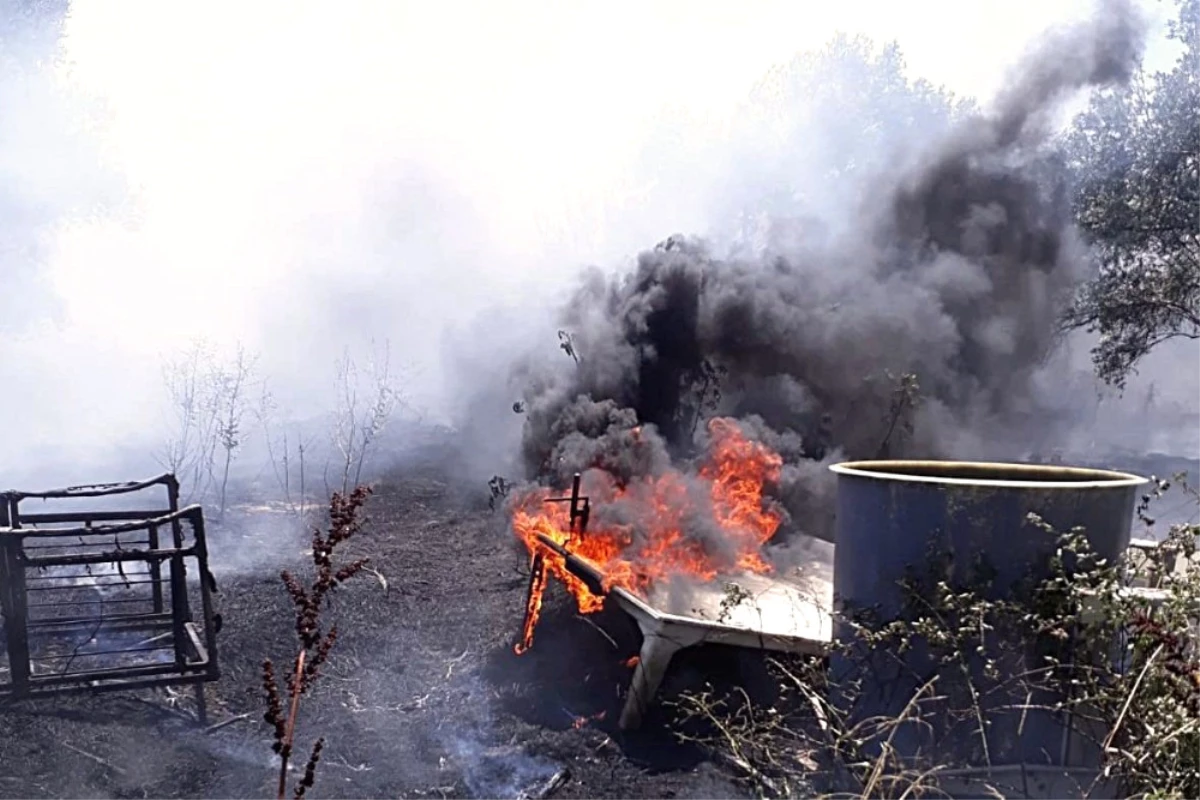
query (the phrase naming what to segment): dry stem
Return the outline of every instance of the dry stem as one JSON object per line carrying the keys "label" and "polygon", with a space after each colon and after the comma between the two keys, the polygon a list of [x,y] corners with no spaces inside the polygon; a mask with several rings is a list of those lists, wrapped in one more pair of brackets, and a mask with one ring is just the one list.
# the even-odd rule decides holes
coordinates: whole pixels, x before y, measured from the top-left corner
{"label": "dry stem", "polygon": [[[274,727],[273,749],[281,756],[277,796],[281,800],[286,797],[288,764],[293,751],[300,698],[312,687],[339,636],[336,625],[323,632],[321,616],[328,593],[366,567],[363,558],[337,568],[332,559],[335,548],[360,530],[363,523],[361,510],[370,492],[368,488],[359,486],[347,497],[334,492],[329,505],[330,524],[326,534],[314,527],[312,542],[312,560],[317,573],[307,588],[289,571],[281,572],[281,578],[295,607],[295,629],[299,646],[293,669],[286,682],[289,701],[285,715],[273,665],[269,658],[263,661],[263,687],[267,708],[263,719]],[[294,790],[294,796],[299,800],[313,784],[324,740],[321,736],[314,745],[302,776]]]}

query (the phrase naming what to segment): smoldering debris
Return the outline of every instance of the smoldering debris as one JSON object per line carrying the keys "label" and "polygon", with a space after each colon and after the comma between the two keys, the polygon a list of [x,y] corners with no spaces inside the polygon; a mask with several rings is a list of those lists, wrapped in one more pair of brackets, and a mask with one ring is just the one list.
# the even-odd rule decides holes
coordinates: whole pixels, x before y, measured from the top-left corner
{"label": "smoldering debris", "polygon": [[473,740],[460,739],[453,753],[463,766],[462,780],[471,797],[486,798],[511,798],[532,796],[561,773],[561,769],[552,763],[528,754],[518,747],[483,747]]}
{"label": "smoldering debris", "polygon": [[517,370],[525,383],[523,461],[527,479],[564,486],[572,472],[599,467],[621,480],[659,473],[703,448],[703,418],[731,416],[783,455],[785,466],[776,493],[803,532],[827,538],[831,478],[822,465],[835,458],[906,457],[1016,457],[1051,433],[1039,415],[1039,373],[1055,350],[1061,308],[1090,265],[1072,224],[1061,174],[1046,154],[1047,120],[1070,91],[1126,81],[1140,56],[1141,26],[1130,4],[1116,0],[1101,4],[1094,19],[1050,34],[1034,49],[987,112],[968,119],[896,174],[878,175],[862,204],[854,234],[824,239],[756,256],[723,257],[701,239],[675,235],[639,256],[631,272],[611,279],[596,269],[586,274],[560,316],[573,356],[549,371],[531,359]]}
{"label": "smoldering debris", "polygon": [[471,723],[458,726],[447,726],[438,738],[445,755],[440,758],[440,768],[456,776],[457,790],[470,797],[487,798],[519,798],[537,794],[542,788],[550,786],[562,772],[561,766],[520,746],[497,743],[492,702],[484,685],[474,675],[461,675],[455,678],[456,687],[470,711]]}

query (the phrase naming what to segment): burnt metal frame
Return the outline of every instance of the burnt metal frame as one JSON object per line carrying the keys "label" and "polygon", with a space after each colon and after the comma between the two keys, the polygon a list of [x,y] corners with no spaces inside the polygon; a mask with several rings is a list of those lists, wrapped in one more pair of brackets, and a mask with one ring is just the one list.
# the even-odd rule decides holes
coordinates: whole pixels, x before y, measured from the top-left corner
{"label": "burnt metal frame", "polygon": [[[203,684],[219,679],[213,594],[218,590],[209,568],[203,511],[198,504],[179,509],[179,484],[174,475],[166,474],[148,480],[80,486],[44,492],[0,492],[0,601],[10,673],[8,682],[0,682],[0,702],[72,692],[127,690],[160,686],[194,686],[199,723],[207,723]],[[130,563],[145,564],[150,586],[151,613],[103,615],[100,621],[88,617],[30,620],[26,571],[58,566],[122,565]],[[34,675],[29,642],[30,630],[96,634],[97,630],[165,631],[154,639],[168,638],[175,659],[168,663],[78,670],[49,675]],[[165,487],[168,501],[166,509],[21,513],[21,500],[92,498],[134,493],[157,486]],[[113,547],[100,552],[67,552],[56,555],[36,555],[37,542],[112,535]],[[187,584],[187,560],[194,560],[199,573],[200,625],[192,617]],[[118,534],[145,532],[130,549]],[[183,524],[186,520],[191,530],[191,543],[185,543]],[[160,530],[170,530],[167,543],[160,536]],[[42,545],[42,549],[64,549],[62,545]],[[69,525],[79,523],[76,527],[36,527]],[[99,544],[79,545],[96,549]],[[127,654],[140,651],[114,651]]]}
{"label": "burnt metal frame", "polygon": [[[591,510],[589,497],[581,495],[581,473],[575,473],[573,477],[571,496],[547,498],[544,503],[569,503],[569,520],[570,530],[581,536],[586,530]],[[535,547],[530,563],[530,580],[527,592],[525,621],[522,630],[528,629],[531,617],[535,612],[533,605],[533,599],[537,592],[543,588],[547,578],[544,551]],[[590,588],[597,594],[606,593],[590,575],[585,580]],[[565,550],[561,552],[555,549],[561,556]]]}
{"label": "burnt metal frame", "polygon": [[[566,547],[538,532],[531,562],[530,583],[526,603],[525,631],[534,612],[532,601],[535,592],[543,589],[547,578],[545,560],[548,552],[563,558],[563,566],[595,595],[614,598],[619,608],[632,617],[644,637],[619,721],[622,730],[637,728],[658,690],[673,656],[678,650],[705,642],[722,643],[767,650],[822,655],[827,651],[830,639],[780,636],[741,630],[659,611],[621,586],[606,589],[599,567],[573,553]],[[570,530],[580,536],[585,532],[591,509],[589,497],[581,496],[581,476],[576,472],[573,481],[571,496],[545,499],[547,503],[570,502]],[[832,622],[830,618],[827,637],[831,636]]]}

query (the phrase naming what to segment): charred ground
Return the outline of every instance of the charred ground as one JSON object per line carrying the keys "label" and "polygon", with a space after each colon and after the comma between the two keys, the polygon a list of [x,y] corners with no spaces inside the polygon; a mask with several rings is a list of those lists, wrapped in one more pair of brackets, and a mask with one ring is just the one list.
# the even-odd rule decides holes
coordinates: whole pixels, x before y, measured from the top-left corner
{"label": "charred ground", "polygon": [[[581,621],[556,588],[533,651],[519,658],[512,651],[527,584],[526,557],[506,530],[503,513],[488,511],[485,487],[465,487],[437,467],[418,467],[395,472],[377,484],[362,537],[347,544],[344,558],[369,556],[375,573],[364,573],[337,591],[327,618],[342,631],[326,673],[301,708],[297,748],[305,753],[318,734],[328,739],[313,796],[370,797],[514,796],[564,767],[571,775],[554,797],[739,797],[738,788],[699,753],[676,743],[666,723],[668,711],[658,708],[637,735],[622,735],[614,725],[631,671],[623,662],[638,651],[637,628],[617,611]],[[290,601],[279,580],[279,569],[305,570],[305,538],[302,532],[256,527],[249,516],[211,534],[224,626],[219,638],[222,679],[207,688],[211,724],[249,715],[207,734],[184,716],[194,705],[191,693],[81,695],[20,704],[0,711],[0,797],[256,797],[273,795],[276,772],[260,688],[261,661],[266,655],[283,662],[295,652]],[[708,647],[681,655],[664,692],[756,666],[746,654]]]}

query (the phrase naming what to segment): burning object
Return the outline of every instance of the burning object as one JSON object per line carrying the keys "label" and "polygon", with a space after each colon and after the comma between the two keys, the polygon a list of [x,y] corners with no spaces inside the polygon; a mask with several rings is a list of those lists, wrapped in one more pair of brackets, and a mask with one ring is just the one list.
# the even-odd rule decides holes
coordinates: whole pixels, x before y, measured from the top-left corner
{"label": "burning object", "polygon": [[[707,642],[794,652],[821,652],[831,636],[832,576],[818,567],[796,578],[777,575],[762,551],[783,523],[784,515],[764,495],[765,486],[778,479],[783,459],[764,445],[748,439],[735,421],[718,417],[709,421],[710,451],[693,475],[672,469],[620,485],[612,475],[599,469],[574,478],[571,497],[552,497],[539,488],[517,500],[513,510],[513,530],[531,552],[531,578],[518,655],[531,647],[549,578],[556,577],[573,596],[581,613],[597,612],[609,598],[636,620],[643,634],[643,643],[620,724],[625,728],[636,727],[657,689],[674,654],[681,648]],[[588,479],[589,496],[582,496],[584,477]]]}
{"label": "burning object", "polygon": [[[206,714],[201,684],[219,679],[215,639],[219,618],[214,611],[215,581],[209,571],[203,512],[196,504],[179,509],[179,483],[171,474],[144,481],[94,485],[40,492],[9,491],[0,495],[0,609],[3,613],[4,648],[0,655],[0,699],[21,699],[77,691],[105,691],[191,684],[196,687],[197,712],[202,724]],[[166,503],[149,510],[91,510],[28,512],[21,507],[27,500],[60,501],[110,499],[156,488],[166,489]],[[199,617],[193,616],[193,599],[199,599]],[[189,567],[197,580],[189,587]]]}

